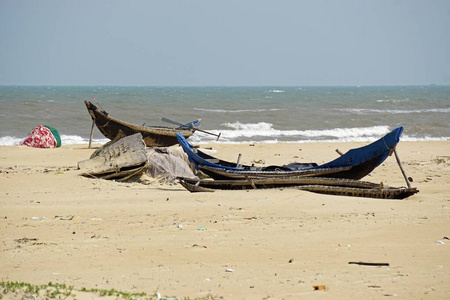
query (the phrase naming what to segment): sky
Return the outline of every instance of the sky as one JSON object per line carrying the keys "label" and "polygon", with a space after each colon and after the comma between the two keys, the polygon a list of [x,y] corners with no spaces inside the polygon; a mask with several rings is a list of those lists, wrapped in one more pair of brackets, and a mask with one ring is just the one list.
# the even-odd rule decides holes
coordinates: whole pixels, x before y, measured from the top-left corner
{"label": "sky", "polygon": [[0,0],[0,85],[39,85],[94,86],[103,85],[134,86],[324,86],[407,85],[450,84],[450,0],[444,0],[248,0],[158,0]]}

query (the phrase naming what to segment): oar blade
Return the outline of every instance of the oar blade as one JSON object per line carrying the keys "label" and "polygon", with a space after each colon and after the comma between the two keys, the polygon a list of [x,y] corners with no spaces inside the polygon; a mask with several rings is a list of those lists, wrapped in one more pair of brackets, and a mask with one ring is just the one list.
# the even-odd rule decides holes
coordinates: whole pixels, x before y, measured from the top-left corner
{"label": "oar blade", "polygon": [[168,123],[175,125],[182,126],[186,126],[183,124],[166,118],[164,116],[161,120]]}
{"label": "oar blade", "polygon": [[[161,120],[168,123],[172,124],[177,125],[183,128],[190,128],[187,125],[180,123],[176,121],[171,120],[167,118],[163,117]],[[208,134],[212,135],[217,136],[217,138],[216,140],[218,140],[221,134],[222,133],[217,134],[202,130],[197,128],[193,128],[193,130],[202,132]]]}

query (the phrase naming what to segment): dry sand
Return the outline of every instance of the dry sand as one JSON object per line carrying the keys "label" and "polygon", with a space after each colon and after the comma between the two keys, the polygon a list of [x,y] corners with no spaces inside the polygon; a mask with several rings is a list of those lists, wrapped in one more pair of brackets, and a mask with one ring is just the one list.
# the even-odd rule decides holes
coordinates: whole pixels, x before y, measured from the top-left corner
{"label": "dry sand", "polygon": [[[450,299],[450,142],[401,142],[397,149],[407,175],[414,179],[413,185],[421,192],[405,200],[389,200],[323,195],[292,189],[237,191],[220,191],[213,193],[190,193],[178,185],[145,185],[138,183],[123,183],[82,177],[77,169],[78,162],[89,158],[93,150],[84,145],[66,146],[56,149],[36,149],[19,146],[0,148],[0,276],[3,281],[22,281],[34,284],[63,283],[80,288],[116,289],[124,291],[153,293],[157,291],[163,295],[195,298],[210,295],[227,299],[372,299],[395,295],[397,299]],[[363,144],[351,143],[281,144],[234,145],[212,144],[219,158],[236,160],[238,153],[242,153],[244,163],[262,159],[269,164],[278,164],[300,161],[323,163],[336,157],[336,147],[343,152]],[[363,180],[397,186],[406,185],[393,156]],[[352,261],[390,264],[382,267],[354,265]],[[314,291],[313,286],[324,285],[325,291]]]}

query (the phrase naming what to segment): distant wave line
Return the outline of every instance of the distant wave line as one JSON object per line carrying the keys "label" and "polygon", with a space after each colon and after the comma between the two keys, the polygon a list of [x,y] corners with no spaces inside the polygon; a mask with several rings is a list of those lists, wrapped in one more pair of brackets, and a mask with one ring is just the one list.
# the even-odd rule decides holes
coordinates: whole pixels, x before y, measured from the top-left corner
{"label": "distant wave line", "polygon": [[213,109],[197,108],[193,108],[194,110],[201,111],[209,112],[226,113],[233,113],[252,112],[256,112],[275,111],[279,111],[288,110],[286,109],[275,108],[267,109],[244,109],[236,110],[218,109]]}
{"label": "distant wave line", "polygon": [[407,98],[405,99],[381,99],[375,101],[380,103],[382,102],[399,103],[408,102],[411,100]]}
{"label": "distant wave line", "polygon": [[450,113],[450,108],[438,108],[430,109],[408,110],[394,110],[388,109],[384,110],[376,109],[366,109],[346,108],[336,108],[333,110],[344,111],[359,114],[378,113],[399,114],[404,114],[425,113]]}

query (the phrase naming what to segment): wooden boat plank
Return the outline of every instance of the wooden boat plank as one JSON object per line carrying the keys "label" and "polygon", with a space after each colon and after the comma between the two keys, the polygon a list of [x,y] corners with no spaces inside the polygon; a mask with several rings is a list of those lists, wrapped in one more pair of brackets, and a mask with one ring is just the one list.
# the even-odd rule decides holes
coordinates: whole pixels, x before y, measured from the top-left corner
{"label": "wooden boat plank", "polygon": [[185,182],[206,188],[221,189],[253,189],[273,187],[284,187],[304,185],[321,185],[338,186],[355,187],[372,189],[380,187],[380,184],[371,183],[371,182],[357,180],[336,178],[314,177],[309,177],[294,176],[290,177],[259,178],[238,179],[214,180],[208,179],[200,180],[189,178],[179,178],[180,182]]}
{"label": "wooden boat plank", "polygon": [[181,185],[191,192],[212,192],[216,190],[231,190],[254,189],[255,186],[257,189],[276,188],[295,188],[312,192],[325,194],[373,198],[386,199],[403,199],[420,192],[415,188],[404,188],[388,187],[378,184],[363,181],[347,179],[327,178],[309,178],[302,177],[288,180],[284,179],[279,179],[264,180],[260,179],[244,180],[200,180],[179,178]]}
{"label": "wooden boat plank", "polygon": [[362,197],[384,199],[395,199],[399,200],[404,199],[415,194],[419,192],[416,188],[400,188],[378,189],[368,189],[347,187],[343,187],[319,185],[308,185],[304,186],[299,186],[298,189],[317,193],[334,195],[347,196]]}

